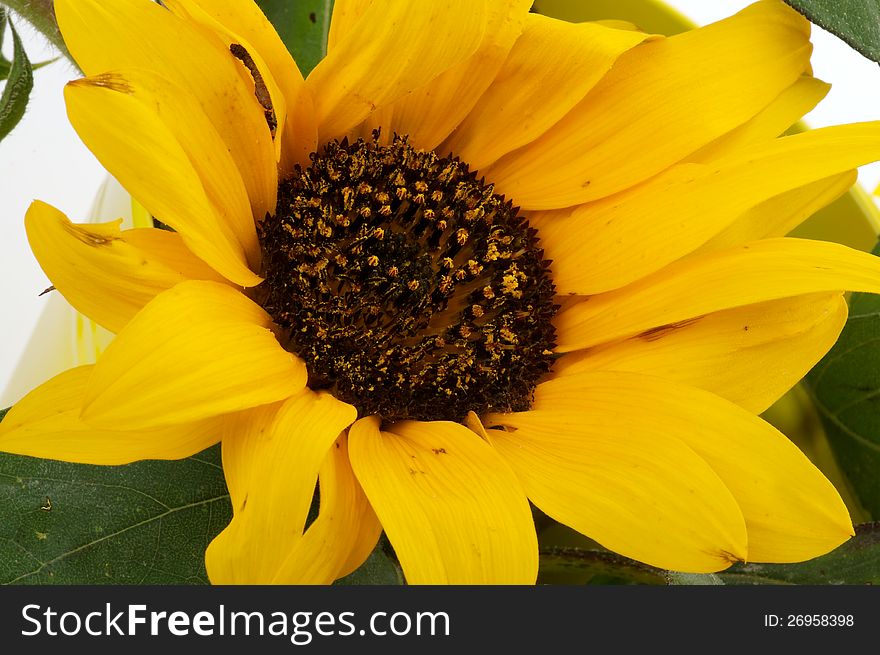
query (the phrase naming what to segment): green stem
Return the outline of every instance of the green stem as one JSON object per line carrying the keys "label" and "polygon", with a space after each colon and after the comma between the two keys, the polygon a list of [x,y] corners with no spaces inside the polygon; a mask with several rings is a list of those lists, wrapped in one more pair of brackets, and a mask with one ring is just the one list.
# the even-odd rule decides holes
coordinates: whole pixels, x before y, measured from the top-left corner
{"label": "green stem", "polygon": [[1,0],[0,4],[4,5],[31,23],[39,32],[43,34],[58,51],[76,65],[69,53],[64,42],[55,17],[53,0]]}

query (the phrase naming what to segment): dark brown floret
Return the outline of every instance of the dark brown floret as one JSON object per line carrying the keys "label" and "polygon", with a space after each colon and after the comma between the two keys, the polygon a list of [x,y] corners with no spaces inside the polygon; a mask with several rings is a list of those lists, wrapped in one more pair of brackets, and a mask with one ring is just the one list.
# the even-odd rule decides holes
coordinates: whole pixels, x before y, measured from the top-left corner
{"label": "dark brown floret", "polygon": [[287,332],[287,347],[307,362],[311,388],[328,388],[339,398],[356,406],[361,415],[379,414],[385,419],[459,420],[470,411],[522,411],[530,407],[535,384],[551,368],[555,343],[553,285],[534,231],[513,206],[455,157],[441,158],[432,152],[417,150],[397,136],[390,145],[380,145],[377,133],[371,141],[331,142],[303,169],[281,184],[276,215],[265,220],[260,229],[265,278],[265,308]]}

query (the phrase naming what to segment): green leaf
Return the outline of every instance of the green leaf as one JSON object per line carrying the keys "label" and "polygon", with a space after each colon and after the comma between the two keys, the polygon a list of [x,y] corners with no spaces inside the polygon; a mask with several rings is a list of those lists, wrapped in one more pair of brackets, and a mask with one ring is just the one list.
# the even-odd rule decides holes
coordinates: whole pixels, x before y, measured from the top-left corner
{"label": "green leaf", "polygon": [[56,20],[54,10],[54,0],[2,0],[3,4],[8,6],[13,12],[26,20],[51,43],[58,52],[69,59],[72,65],[78,69],[77,65],[68,52]]}
{"label": "green leaf", "polygon": [[717,574],[706,574],[684,573],[670,571],[666,573],[666,580],[668,585],[677,586],[713,586],[725,584]]}
{"label": "green leaf", "polygon": [[181,461],[145,461],[118,467],[85,466],[0,453],[0,584],[207,584],[203,555],[208,544],[231,520],[231,508],[221,467],[219,446]]}
{"label": "green leaf", "polygon": [[571,548],[544,548],[540,552],[539,584],[614,584],[683,585],[832,584],[880,584],[880,522],[856,525],[856,536],[830,553],[806,562],[791,564],[737,564],[724,571],[713,574],[690,574],[661,570],[609,552]]}
{"label": "green leaf", "polygon": [[390,544],[383,535],[376,547],[365,562],[358,569],[347,576],[336,581],[336,585],[403,585],[405,582],[402,571],[393,554]]}
{"label": "green leaf", "polygon": [[256,0],[258,4],[278,32],[286,46],[293,56],[303,76],[307,76],[316,65],[326,54],[326,49],[333,4],[333,0],[298,0],[294,2],[287,0]]}
{"label": "green leaf", "polygon": [[13,50],[13,60],[0,101],[0,140],[6,137],[11,130],[15,127],[24,115],[26,105],[33,86],[33,73],[20,39],[13,26],[9,23],[14,45]]}
{"label": "green leaf", "polygon": [[[5,60],[0,54],[0,81],[3,81],[7,79],[11,70],[12,63]],[[57,61],[61,58],[56,56],[55,58],[34,64],[32,64],[32,71],[36,71]]]}
{"label": "green leaf", "polygon": [[807,584],[820,585],[837,584],[880,584],[880,523],[868,523],[856,526],[856,536],[830,553],[812,560],[796,564],[738,564],[718,574],[725,584],[732,585],[767,584]]}
{"label": "green leaf", "polygon": [[540,550],[538,584],[573,584],[577,585],[594,584],[639,584],[662,585],[666,582],[663,571],[607,551],[598,551],[567,547],[565,548],[544,548]]}
{"label": "green leaf", "polygon": [[876,62],[880,62],[880,1],[876,0],[785,0],[786,3],[817,25],[836,35],[864,56]]}
{"label": "green leaf", "polygon": [[40,69],[51,64],[52,64],[61,59],[60,57],[54,57],[54,58],[41,62],[32,65],[32,70],[35,71]]}
{"label": "green leaf", "polygon": [[[805,378],[805,387],[812,397],[821,418],[831,448],[840,467],[851,486],[854,495],[872,519],[880,519],[880,295],[854,293],[850,301],[849,318],[836,344]],[[880,243],[874,250],[874,254],[880,253]]]}

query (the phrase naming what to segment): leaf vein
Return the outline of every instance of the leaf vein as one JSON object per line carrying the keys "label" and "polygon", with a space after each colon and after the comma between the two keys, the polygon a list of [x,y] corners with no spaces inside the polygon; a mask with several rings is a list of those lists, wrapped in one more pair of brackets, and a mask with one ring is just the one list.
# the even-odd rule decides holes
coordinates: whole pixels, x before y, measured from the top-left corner
{"label": "leaf vein", "polygon": [[811,381],[811,386],[817,390],[820,383],[831,366],[831,365],[847,355],[869,344],[880,341],[880,337],[872,337],[851,347],[836,353],[832,353],[820,362],[822,368]]}
{"label": "leaf vein", "polygon": [[175,513],[181,511],[211,504],[222,500],[229,497],[227,493],[219,496],[199,501],[185,505],[169,509],[161,514],[146,519],[106,535],[59,555],[52,559],[45,562],[38,568],[34,570],[23,574],[4,584],[13,584],[19,581],[37,574],[47,567],[72,555],[87,549],[100,543],[118,536],[132,530],[143,526],[157,520],[160,520],[160,529],[162,519]]}
{"label": "leaf vein", "polygon": [[90,486],[109,489],[117,489],[138,494],[147,498],[155,502],[167,510],[172,509],[167,504],[147,493],[129,486],[121,485],[114,485],[102,483],[77,480],[68,480],[52,478],[21,476],[16,476],[4,473],[0,473],[0,477],[4,477],[13,480],[19,478],[23,480],[42,482],[52,482],[57,483]]}
{"label": "leaf vein", "polygon": [[842,432],[856,441],[865,447],[880,453],[880,445],[870,441],[850,428],[845,424],[834,414],[828,408],[815,394],[811,394],[818,411],[832,423],[835,427],[839,428]]}

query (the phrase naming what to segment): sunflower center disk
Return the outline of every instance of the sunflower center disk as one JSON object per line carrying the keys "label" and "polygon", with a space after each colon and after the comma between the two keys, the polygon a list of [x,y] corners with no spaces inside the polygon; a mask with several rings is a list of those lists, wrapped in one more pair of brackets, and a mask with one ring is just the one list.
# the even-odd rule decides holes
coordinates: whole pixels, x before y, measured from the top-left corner
{"label": "sunflower center disk", "polygon": [[265,279],[265,308],[287,333],[287,348],[306,361],[312,388],[328,388],[335,396],[356,406],[361,416],[377,414],[386,419],[459,420],[469,412],[528,410],[536,383],[552,367],[555,331],[551,321],[558,307],[553,304],[554,287],[535,234],[511,203],[497,194],[456,158],[441,158],[432,152],[416,150],[399,136],[389,145],[379,145],[377,133],[371,141],[332,142],[313,155],[308,169],[297,168],[292,177],[280,185],[276,216],[265,219],[260,229]]}

